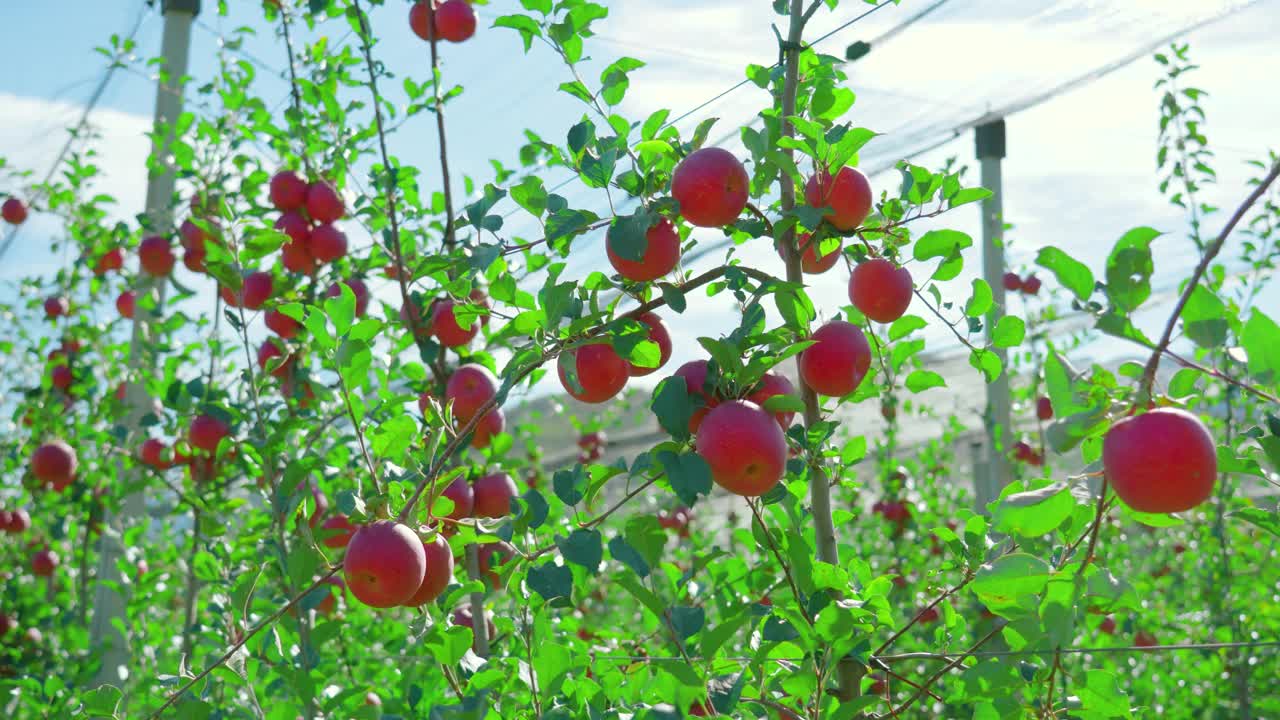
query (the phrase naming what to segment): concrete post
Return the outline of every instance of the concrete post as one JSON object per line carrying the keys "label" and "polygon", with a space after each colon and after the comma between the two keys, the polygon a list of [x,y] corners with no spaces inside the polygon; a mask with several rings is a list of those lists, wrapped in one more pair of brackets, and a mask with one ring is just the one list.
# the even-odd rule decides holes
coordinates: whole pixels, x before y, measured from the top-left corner
{"label": "concrete post", "polygon": [[[1003,209],[1002,160],[1006,155],[1005,121],[998,119],[975,128],[976,154],[980,164],[981,185],[992,192],[992,196],[982,203],[983,277],[992,289],[994,303],[986,318],[986,334],[989,342],[995,326],[1005,313],[1006,293],[1003,284],[1003,276],[1006,271],[1003,241]],[[986,504],[997,497],[1002,488],[1010,481],[1011,475],[1007,455],[1010,437],[1011,411],[1010,385],[1007,369],[1007,352],[1003,349],[993,349],[1005,369],[999,377],[987,386],[987,403],[984,417],[987,430],[987,460],[984,473],[975,479],[975,495],[978,511],[983,512]]]}

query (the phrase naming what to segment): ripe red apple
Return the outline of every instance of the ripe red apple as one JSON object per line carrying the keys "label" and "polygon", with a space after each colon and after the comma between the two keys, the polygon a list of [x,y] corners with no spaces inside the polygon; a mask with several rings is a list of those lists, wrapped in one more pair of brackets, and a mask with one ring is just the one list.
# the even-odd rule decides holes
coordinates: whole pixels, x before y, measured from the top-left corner
{"label": "ripe red apple", "polygon": [[869,215],[873,202],[871,186],[866,176],[856,168],[843,166],[834,177],[824,169],[809,178],[804,192],[806,200],[811,207],[818,208],[830,207],[831,211],[822,218],[838,229],[846,232],[857,228]]}
{"label": "ripe red apple", "polygon": [[[477,17],[469,2],[465,0],[436,0],[434,27],[441,39],[455,43],[461,43],[473,36],[477,25]],[[410,27],[417,36],[426,41],[431,41],[434,36],[430,5],[426,0],[415,3],[410,9]]]}
{"label": "ripe red apple", "polygon": [[402,605],[414,595],[422,584],[426,570],[426,560],[422,541],[406,526],[389,521],[378,521],[358,529],[348,543],[344,564],[344,574],[348,588],[363,603],[371,607],[384,608]]}
{"label": "ripe red apple", "polygon": [[421,0],[412,4],[409,15],[409,22],[411,30],[421,39],[430,42],[433,36],[431,16],[432,8],[429,0]]}
{"label": "ripe red apple", "polygon": [[116,306],[118,311],[121,316],[127,319],[133,319],[135,315],[136,305],[136,293],[133,291],[125,291],[120,294],[116,300]]}
{"label": "ripe red apple", "polygon": [[168,457],[168,449],[164,441],[154,438],[149,438],[140,446],[138,455],[140,462],[158,470],[168,469],[172,464],[172,459]]}
{"label": "ripe red apple", "polygon": [[648,339],[656,343],[659,348],[660,355],[657,367],[640,367],[628,361],[629,375],[633,377],[639,377],[649,375],[664,366],[669,361],[672,351],[672,342],[669,334],[659,316],[652,312],[647,312],[636,319],[649,328]]}
{"label": "ripe red apple", "polygon": [[563,352],[558,358],[558,373],[563,387],[571,396],[585,403],[602,403],[614,397],[625,387],[629,374],[629,363],[618,355],[608,342],[595,342]]}
{"label": "ripe red apple", "polygon": [[340,577],[330,577],[323,580],[322,584],[331,586],[328,593],[315,608],[320,613],[327,616],[332,614],[337,608],[338,599],[343,596],[345,589],[345,585]]}
{"label": "ripe red apple", "polygon": [[703,407],[697,408],[691,416],[689,427],[690,433],[696,433],[702,421],[710,409],[718,405],[721,399],[715,393],[714,388],[707,388],[706,383],[709,370],[707,360],[698,360],[685,363],[673,373],[673,377],[681,377],[685,380],[688,396],[701,400]]}
{"label": "ripe red apple", "polygon": [[25,532],[31,528],[31,520],[28,512],[24,509],[17,509],[9,513],[8,523],[6,527],[6,532],[13,534],[20,534]]}
{"label": "ripe red apple", "polygon": [[734,223],[748,203],[750,179],[741,162],[729,151],[716,147],[706,147],[695,151],[681,161],[672,175],[672,195],[679,204],[681,215],[692,225],[703,227],[719,227]]}
{"label": "ripe red apple", "polygon": [[810,338],[816,343],[804,350],[799,357],[798,365],[801,380],[819,394],[836,397],[842,397],[854,391],[864,378],[870,366],[871,348],[861,329],[846,321],[834,320],[815,331]]}
{"label": "ripe red apple", "polygon": [[95,265],[94,270],[95,275],[101,276],[110,271],[117,271],[123,269],[124,257],[122,249],[117,247],[109,250],[100,257]]}
{"label": "ripe red apple", "polygon": [[67,315],[70,308],[68,300],[64,297],[58,296],[46,299],[43,306],[45,311],[46,317],[51,319]]}
{"label": "ripe red apple", "polygon": [[244,280],[241,295],[243,305],[246,309],[255,310],[261,309],[267,300],[272,296],[274,289],[274,282],[272,274],[267,271],[258,271],[249,274]]}
{"label": "ripe red apple", "polygon": [[274,224],[274,228],[278,230],[289,238],[291,242],[304,247],[309,243],[313,224],[297,211],[289,211],[281,214]]}
{"label": "ripe red apple", "polygon": [[1053,418],[1054,416],[1051,400],[1047,397],[1038,397],[1036,406],[1037,416],[1040,421],[1047,421]]}
{"label": "ripe red apple", "polygon": [[51,386],[65,392],[69,390],[76,377],[70,367],[64,364],[58,364],[50,370]]}
{"label": "ripe red apple", "polygon": [[593,451],[604,447],[607,443],[607,434],[603,431],[594,431],[580,436],[577,442],[578,447],[585,451]]}
{"label": "ripe red apple", "polygon": [[1153,647],[1159,644],[1153,633],[1144,630],[1136,633],[1134,639],[1133,643],[1135,647]]}
{"label": "ripe red apple", "polygon": [[[179,229],[180,243],[184,249],[203,251],[207,250],[205,243],[217,240],[215,236],[193,220],[189,219],[183,222]],[[210,225],[209,221],[203,221]]]}
{"label": "ripe red apple", "polygon": [[515,483],[511,476],[503,471],[479,477],[473,484],[474,504],[473,513],[475,517],[496,518],[506,517],[511,511],[510,503],[519,493]]}
{"label": "ripe red apple", "polygon": [[211,453],[215,453],[222,439],[230,436],[230,429],[226,423],[208,414],[201,414],[193,419],[188,429],[188,443],[193,447]]}
{"label": "ripe red apple", "polygon": [[311,232],[308,248],[312,257],[320,263],[328,263],[343,257],[347,254],[348,242],[346,235],[334,225],[326,223],[316,226]]}
{"label": "ripe red apple", "polygon": [[1109,635],[1113,635],[1117,628],[1117,622],[1110,616],[1106,616],[1099,625],[1100,632]]}
{"label": "ripe red apple", "polygon": [[0,207],[0,214],[7,223],[14,225],[20,225],[26,220],[28,213],[26,206],[22,201],[15,197],[9,197]]}
{"label": "ripe red apple", "polygon": [[184,266],[190,271],[194,273],[206,273],[206,267],[207,251],[204,249],[188,248],[184,250],[183,261]]}
{"label": "ripe red apple", "polygon": [[1037,295],[1042,285],[1041,281],[1033,273],[1021,281],[1022,290],[1025,294],[1032,295]]}
{"label": "ripe red apple", "polygon": [[[462,626],[474,629],[474,621],[472,611],[470,606],[463,606],[456,609],[453,614],[452,619],[453,625],[458,626]],[[492,620],[492,614],[487,612],[485,614],[487,635],[486,636],[491,644],[497,633],[496,628]],[[477,646],[473,643],[473,649]]]}
{"label": "ripe red apple", "polygon": [[273,376],[282,379],[288,377],[294,364],[292,355],[287,355],[280,345],[278,341],[272,338],[267,338],[260,346],[257,353],[257,361],[260,368],[266,373],[274,358],[287,358],[268,372]]}
{"label": "ripe red apple", "polygon": [[17,619],[6,613],[0,613],[0,637],[1,639],[17,627]]}
{"label": "ripe red apple", "polygon": [[272,203],[276,208],[282,211],[293,211],[302,208],[306,201],[308,185],[298,174],[290,170],[285,170],[278,173],[271,178],[269,186],[269,196]]}
{"label": "ripe red apple", "polygon": [[35,575],[41,577],[47,577],[51,576],[59,565],[59,558],[56,552],[48,549],[37,551],[32,558],[32,570]]}
{"label": "ripe red apple", "polygon": [[478,449],[487,448],[491,443],[494,436],[501,433],[505,428],[505,415],[500,408],[495,408],[485,414],[483,418],[476,424],[472,438],[471,447]]}
{"label": "ripe red apple", "polygon": [[344,204],[335,187],[330,183],[323,181],[311,182],[308,187],[305,202],[305,207],[308,215],[315,222],[321,224],[334,222],[342,218],[345,214]]}
{"label": "ripe red apple", "polygon": [[423,543],[426,566],[424,577],[420,586],[413,596],[404,604],[408,606],[417,607],[433,601],[441,595],[450,584],[453,578],[454,562],[452,551],[442,535],[436,535],[432,541]]}
{"label": "ripe red apple", "polygon": [[1111,487],[1124,502],[1136,511],[1153,513],[1173,513],[1192,509],[1211,497],[1217,477],[1216,447],[1213,437],[1197,417],[1183,410],[1174,408],[1158,408],[1145,413],[1123,419],[1113,425],[1105,436],[1103,446],[1103,467]]}
{"label": "ripe red apple", "polygon": [[332,284],[328,289],[326,293],[326,297],[339,297],[341,294],[341,285],[344,284],[350,288],[355,298],[355,313],[356,317],[362,317],[366,314],[370,298],[369,290],[364,282],[357,278],[352,278]]}
{"label": "ripe red apple", "polygon": [[680,237],[675,227],[669,220],[662,218],[647,230],[645,234],[646,245],[639,260],[631,260],[619,254],[617,235],[610,230],[606,234],[606,249],[608,258],[613,267],[623,278],[637,282],[642,282],[655,280],[668,274],[674,269],[680,258]]}
{"label": "ripe red apple", "polygon": [[1035,467],[1043,466],[1043,457],[1038,451],[1025,441],[1019,441],[1014,446],[1014,451],[1015,459]]}
{"label": "ripe red apple", "polygon": [[918,623],[922,625],[927,625],[937,621],[940,617],[940,614],[936,607],[930,607],[921,611],[918,615]]}
{"label": "ripe red apple", "polygon": [[312,275],[319,268],[316,260],[311,254],[306,244],[291,241],[281,246],[281,262],[283,267],[290,272]]}
{"label": "ripe red apple", "polygon": [[511,562],[515,556],[515,550],[510,544],[504,541],[498,541],[482,544],[478,550],[478,563],[480,574],[488,580],[489,585],[496,589],[501,584],[500,572],[501,568]]}
{"label": "ripe red apple", "polygon": [[[762,407],[769,398],[779,395],[798,396],[795,388],[785,376],[773,373],[766,373],[753,391],[746,399]],[[777,411],[774,416],[784,431],[790,427],[795,413],[791,411]]]}
{"label": "ripe red apple", "polygon": [[78,465],[76,453],[70,446],[61,440],[55,440],[40,446],[32,455],[30,461],[30,469],[33,476],[43,484],[67,486],[74,480]]}
{"label": "ripe red apple", "polygon": [[479,323],[473,318],[465,329],[460,326],[453,311],[457,304],[452,300],[445,299],[434,302],[432,306],[430,324],[431,331],[443,346],[451,348],[461,347],[469,344],[479,331]]}
{"label": "ripe red apple", "polygon": [[297,334],[301,327],[300,323],[289,316],[278,310],[271,310],[264,315],[264,324],[282,339],[293,339]]}
{"label": "ripe red apple", "polygon": [[472,516],[474,507],[474,492],[472,487],[465,477],[459,477],[443,490],[442,496],[447,497],[453,502],[454,507],[446,517],[451,520],[460,521]]}
{"label": "ripe red apple", "polygon": [[1005,290],[1013,292],[1022,291],[1022,280],[1016,273],[1006,272],[1002,278],[1002,283]]}
{"label": "ripe red apple", "polygon": [[346,547],[357,529],[345,514],[338,513],[328,518],[322,523],[320,535],[325,547],[337,549]]}
{"label": "ripe red apple", "polygon": [[445,385],[445,403],[452,403],[452,415],[462,420],[469,420],[486,404],[497,395],[499,384],[496,377],[485,366],[474,363],[470,363],[459,366],[453,373]]}
{"label": "ripe red apple", "polygon": [[722,403],[710,411],[701,424],[696,436],[696,450],[710,465],[713,480],[722,487],[736,494],[751,497],[762,495],[774,487],[785,474],[787,457],[786,439],[776,419],[753,402],[733,400]]}
{"label": "ripe red apple", "polygon": [[[838,261],[841,256],[842,241],[838,238],[836,247],[826,254],[819,257],[818,253],[821,251],[822,242],[812,242],[812,233],[805,233],[798,236],[796,240],[801,251],[801,266],[803,274],[822,274],[831,269]],[[785,260],[786,256],[782,242],[775,242],[775,248],[780,256]]]}
{"label": "ripe red apple", "polygon": [[859,263],[852,272],[848,287],[848,293],[851,303],[871,320],[881,323],[890,323],[903,316],[911,302],[914,288],[912,278],[908,270],[882,258],[874,258]]}
{"label": "ripe red apple", "polygon": [[167,276],[172,272],[176,259],[170,243],[169,239],[161,236],[149,236],[141,241],[138,251],[140,264],[143,271],[153,276]]}

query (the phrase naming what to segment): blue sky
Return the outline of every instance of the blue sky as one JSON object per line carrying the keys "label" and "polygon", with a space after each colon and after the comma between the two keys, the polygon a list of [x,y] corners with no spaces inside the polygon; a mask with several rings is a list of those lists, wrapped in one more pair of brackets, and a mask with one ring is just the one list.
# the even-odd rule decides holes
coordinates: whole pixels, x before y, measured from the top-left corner
{"label": "blue sky", "polygon": [[[1171,232],[1157,243],[1157,285],[1173,282],[1193,261],[1179,216],[1157,194],[1154,176],[1157,65],[1145,57],[1122,71],[1010,118],[1005,200],[1013,264],[1026,265],[1041,245],[1063,246],[1099,270],[1111,243],[1131,226],[1149,224]],[[990,0],[978,7],[961,2],[897,36],[852,69],[851,86],[860,94],[850,121],[892,134],[877,142],[892,144],[913,129],[962,121],[1120,56],[1160,28],[1141,24],[1093,29],[1094,18],[1116,11],[1107,3],[1057,3],[1054,15],[1031,11],[1043,3]],[[100,74],[104,60],[92,50],[132,27],[143,0],[13,0],[0,7],[0,85],[0,154],[42,175]],[[739,81],[746,62],[768,64],[776,58],[765,0],[728,3],[711,0],[621,0],[587,46],[596,70],[623,53],[650,63],[634,75],[623,113],[636,120],[663,106],[679,114]],[[493,17],[519,8],[518,0],[496,0],[481,10],[481,28],[472,42],[445,48],[446,79],[466,86],[466,93],[449,107],[452,165],[487,180],[489,157],[510,163],[526,126],[555,139],[583,112],[581,104],[554,89],[569,73],[544,47],[524,56],[514,31],[487,28]],[[1239,14],[1187,37],[1202,68],[1194,82],[1209,91],[1207,132],[1217,153],[1221,183],[1208,191],[1207,200],[1225,206],[1239,201],[1246,173],[1243,162],[1280,146],[1280,97],[1265,91],[1280,74],[1280,51],[1268,30],[1280,24],[1280,1],[1261,0]],[[119,71],[92,119],[104,136],[99,162],[106,174],[103,188],[119,196],[124,217],[140,210],[144,189],[145,132],[151,113],[153,86],[146,77]],[[274,74],[285,66],[283,49],[261,18],[257,0],[230,0],[233,17],[220,19],[208,7],[193,34],[192,75],[205,78],[215,68],[219,34],[248,23],[261,33],[242,49],[259,67],[259,93],[270,102],[284,97],[287,86]],[[425,45],[407,30],[407,4],[393,0],[372,16],[381,58],[397,73],[421,78],[429,62]],[[59,267],[46,248],[53,225],[35,217],[0,273],[0,282]],[[393,153],[424,169],[425,185],[437,182],[433,120],[425,113],[406,124],[392,140]],[[843,31],[821,46],[837,56],[850,41],[875,37],[932,3],[925,0],[904,0]],[[710,322],[728,321],[732,308],[723,302],[706,303],[696,316],[669,320],[677,341],[676,364],[699,352],[691,338]],[[749,85],[680,125],[686,131],[706,115],[721,116],[725,128],[743,121],[768,98]],[[813,294],[828,317],[844,300],[844,271],[834,270],[814,282]],[[575,273],[607,268],[597,237],[577,244],[571,265]],[[914,159],[929,166],[951,156],[972,164],[972,135],[967,133],[949,145]],[[1206,3],[1131,0],[1124,13],[1157,9],[1172,15],[1201,13]],[[848,0],[834,13],[824,10],[814,19],[814,36],[835,28],[867,6]],[[158,50],[162,20],[151,10],[138,33],[139,54],[147,58]],[[945,224],[978,235],[977,209],[969,208],[944,217]],[[763,265],[779,262],[764,242],[741,255]],[[603,198],[567,190],[573,200],[604,211]],[[347,34],[339,21],[319,29],[337,41]],[[897,182],[891,173],[874,179],[878,187]],[[1279,299],[1273,291],[1263,301],[1274,309]],[[968,289],[963,277],[952,284],[959,293]]]}

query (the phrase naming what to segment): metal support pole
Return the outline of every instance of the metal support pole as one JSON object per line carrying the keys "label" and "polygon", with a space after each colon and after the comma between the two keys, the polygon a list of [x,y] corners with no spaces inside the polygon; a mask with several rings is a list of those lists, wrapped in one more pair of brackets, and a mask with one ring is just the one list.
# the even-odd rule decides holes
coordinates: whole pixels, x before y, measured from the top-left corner
{"label": "metal support pole", "polygon": [[[975,128],[976,154],[980,164],[981,184],[993,194],[982,203],[983,277],[992,289],[994,303],[986,318],[986,333],[989,344],[996,324],[1005,313],[1006,297],[1002,278],[1006,270],[1003,241],[1003,209],[1002,160],[1006,155],[1005,121],[1000,119]],[[1006,350],[994,348],[1004,370],[996,380],[988,384],[985,420],[988,435],[986,471],[975,479],[975,496],[978,511],[983,512],[987,504],[998,496],[1011,477],[1007,453],[1009,444],[1011,419],[1011,403]]]}
{"label": "metal support pole", "polygon": [[[172,232],[176,175],[168,159],[173,127],[183,110],[183,82],[187,74],[192,24],[200,9],[200,0],[166,0],[163,4],[164,27],[161,50],[162,65],[156,95],[153,127],[156,134],[151,152],[158,162],[149,177],[145,204],[150,233],[168,234]],[[145,496],[138,491],[125,497],[120,514],[107,513],[101,539],[90,635],[90,647],[102,649],[102,663],[96,678],[96,683],[120,686],[129,674],[130,650],[126,639],[116,627],[116,623],[127,623],[126,600],[117,589],[121,581],[119,562],[124,553],[122,538],[128,528],[147,521]],[[152,314],[140,312],[135,323],[130,349],[130,376],[126,394],[129,412],[126,422],[129,434],[124,447],[135,447],[142,418],[152,410],[152,401],[137,379],[144,369],[155,367],[151,350]],[[141,289],[155,298],[157,308],[162,305],[165,292],[164,279],[157,279]],[[125,485],[135,484],[123,475],[124,469],[121,463],[117,468],[117,475]]]}

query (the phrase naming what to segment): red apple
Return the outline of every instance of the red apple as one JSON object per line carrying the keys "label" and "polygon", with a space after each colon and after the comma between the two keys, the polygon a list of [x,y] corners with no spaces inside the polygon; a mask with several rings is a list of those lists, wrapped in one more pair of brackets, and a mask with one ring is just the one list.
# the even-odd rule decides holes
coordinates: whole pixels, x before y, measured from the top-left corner
{"label": "red apple", "polygon": [[[766,373],[754,390],[746,399],[762,407],[769,398],[779,395],[798,397],[795,387],[785,376],[773,373]],[[774,416],[784,431],[791,426],[795,412],[786,410],[774,412]]]}
{"label": "red apple", "polygon": [[68,300],[64,297],[59,296],[57,297],[51,297],[45,300],[43,306],[45,311],[46,317],[51,319],[67,315],[70,309]]}
{"label": "red apple", "polygon": [[258,271],[249,274],[244,280],[241,295],[244,308],[252,310],[261,309],[267,300],[272,296],[274,289],[274,282],[272,274],[266,271]]}
{"label": "red apple", "polygon": [[308,247],[311,256],[320,263],[329,263],[347,255],[348,243],[346,235],[332,224],[326,223],[316,226],[311,232]]}
{"label": "red apple", "polygon": [[204,249],[188,248],[184,250],[183,261],[185,267],[190,271],[194,273],[206,273],[206,265],[207,251]]}
{"label": "red apple", "polygon": [[1099,625],[1099,631],[1108,635],[1113,635],[1117,628],[1117,622],[1110,616],[1106,616]]}
{"label": "red apple", "polygon": [[1025,294],[1032,295],[1037,295],[1042,285],[1041,281],[1033,274],[1028,276],[1021,281],[1022,290]]}
{"label": "red apple", "polygon": [[140,243],[138,251],[141,268],[147,273],[153,276],[167,276],[172,272],[176,259],[168,238],[157,236],[149,236]]}
{"label": "red apple", "polygon": [[585,451],[593,451],[604,447],[607,443],[607,434],[603,431],[595,431],[581,435],[577,442],[578,447]]}
{"label": "red apple", "polygon": [[469,420],[484,406],[497,395],[499,384],[496,377],[483,365],[468,363],[458,367],[449,378],[445,390],[445,403],[452,403],[452,415],[462,420]]}
{"label": "red apple", "polygon": [[672,195],[679,204],[681,215],[692,225],[704,227],[718,227],[733,224],[745,208],[749,197],[750,179],[741,162],[729,151],[716,147],[706,147],[695,151],[681,161],[672,175]]}
{"label": "red apple", "polygon": [[368,305],[370,300],[370,295],[366,284],[361,280],[357,278],[351,278],[331,285],[326,292],[326,297],[339,297],[341,294],[341,284],[345,284],[351,289],[355,299],[355,313],[356,317],[362,317],[366,314]]}
{"label": "red apple", "polygon": [[496,589],[501,584],[500,569],[512,561],[515,556],[515,550],[510,544],[504,541],[499,541],[482,544],[478,550],[478,564],[481,575],[487,579],[489,584]]}
{"label": "red apple", "polygon": [[[462,606],[455,610],[452,617],[452,621],[455,626],[462,626],[474,629],[474,620],[470,606]],[[486,637],[491,644],[496,636],[496,628],[493,623],[491,613],[486,612],[485,615],[487,633]],[[473,650],[476,646],[473,641]]]}
{"label": "red apple", "polygon": [[43,484],[66,486],[74,480],[78,465],[76,453],[69,445],[59,439],[42,445],[32,454],[30,461],[30,469],[33,476]]}
{"label": "red apple", "polygon": [[9,519],[6,531],[11,534],[18,534],[23,533],[30,529],[31,525],[31,520],[28,512],[24,509],[18,509],[10,512]]}
{"label": "red apple", "polygon": [[322,523],[320,535],[325,547],[337,549],[346,547],[357,529],[345,514],[338,513],[328,518]]}
{"label": "red apple", "polygon": [[710,465],[713,480],[722,487],[736,494],[751,497],[762,495],[774,487],[786,473],[787,446],[785,437],[775,418],[754,403],[740,400],[723,402],[709,412],[699,427],[696,437],[696,450]]}
{"label": "red apple", "polygon": [[[842,241],[838,238],[834,238],[836,245],[831,251],[821,257],[817,254],[821,251],[822,242],[812,242],[810,233],[805,233],[798,236],[796,240],[802,252],[801,257],[801,265],[803,274],[821,274],[831,269],[838,261],[841,256]],[[779,255],[785,259],[786,255],[782,244],[780,240],[775,245]]]}
{"label": "red apple", "polygon": [[118,311],[121,316],[127,319],[133,319],[135,315],[136,303],[136,293],[132,291],[125,291],[120,294],[116,300],[116,306]]}
{"label": "red apple", "polygon": [[629,363],[618,355],[610,344],[603,342],[594,342],[562,353],[558,360],[558,373],[563,387],[571,396],[585,403],[602,403],[614,397],[625,387],[629,374]]}
{"label": "red apple", "polygon": [[[217,237],[200,224],[189,219],[183,222],[179,229],[180,243],[184,249],[203,252],[207,250],[206,242],[217,242]],[[213,223],[207,220],[202,222],[207,226],[212,227]]]}
{"label": "red apple", "polygon": [[831,207],[831,211],[822,218],[838,229],[846,232],[857,228],[870,213],[873,199],[869,180],[862,172],[852,167],[843,167],[833,178],[829,172],[822,170],[809,178],[805,190],[805,197],[808,204],[815,208]]}
{"label": "red apple", "polygon": [[1007,272],[1003,276],[1002,283],[1005,290],[1013,292],[1022,291],[1022,279],[1015,273]]}
{"label": "red apple", "polygon": [[680,258],[680,237],[674,225],[663,217],[645,232],[645,246],[638,261],[623,257],[618,247],[619,240],[612,227],[606,234],[606,249],[608,258],[613,267],[623,278],[637,282],[652,281],[668,274],[674,269]]}
{"label": "red apple", "polygon": [[150,438],[143,442],[139,449],[139,461],[157,470],[167,470],[172,464],[172,460],[168,457],[168,448],[162,440]]}
{"label": "red apple", "polygon": [[423,543],[426,566],[423,580],[417,591],[404,605],[417,607],[433,601],[441,595],[450,584],[453,578],[454,562],[452,551],[442,535],[436,535],[432,541]]}
{"label": "red apple", "polygon": [[291,241],[281,246],[281,262],[283,267],[290,272],[313,275],[318,267],[316,260],[311,254],[306,244]]}
{"label": "red apple", "polygon": [[637,377],[649,375],[664,366],[669,361],[672,351],[672,342],[669,334],[659,316],[652,312],[647,312],[636,319],[649,328],[648,339],[654,342],[658,345],[660,356],[656,367],[642,367],[628,361],[628,371],[630,376]]}
{"label": "red apple", "polygon": [[698,360],[685,363],[673,373],[673,377],[681,377],[685,380],[687,392],[690,397],[701,400],[703,407],[697,408],[691,416],[689,427],[690,433],[696,433],[702,421],[709,410],[719,404],[721,398],[716,395],[714,388],[707,388],[706,383],[709,369],[707,360]]}
{"label": "red apple", "polygon": [[1203,423],[1194,415],[1177,408],[1159,408],[1140,415],[1124,418],[1113,425],[1105,436],[1103,446],[1103,467],[1111,487],[1122,500],[1134,510],[1151,513],[1173,513],[1192,509],[1210,498],[1217,478],[1216,446],[1213,438]]}
{"label": "red apple", "polygon": [[412,4],[409,15],[409,22],[411,30],[421,39],[430,42],[433,36],[431,15],[432,9],[430,0],[421,0]]}
{"label": "red apple", "polygon": [[473,483],[474,504],[473,515],[477,517],[490,518],[499,518],[506,517],[511,511],[510,504],[512,499],[520,495],[515,483],[510,475],[504,472],[499,472],[480,477]]}
{"label": "red apple", "polygon": [[305,207],[308,215],[315,222],[321,224],[334,222],[342,218],[345,214],[345,209],[342,199],[333,185],[324,181],[311,182],[308,187],[305,202]]}
{"label": "red apple", "polygon": [[1038,419],[1042,421],[1047,421],[1053,418],[1054,415],[1051,400],[1047,397],[1039,397],[1036,404],[1036,410]]}
{"label": "red apple", "polygon": [[484,415],[482,419],[476,424],[472,438],[471,447],[478,449],[483,449],[489,446],[494,436],[501,433],[505,428],[505,415],[500,408],[495,408]]}
{"label": "red apple", "polygon": [[461,347],[469,344],[479,331],[479,325],[474,317],[465,329],[460,326],[453,311],[456,303],[448,299],[435,301],[432,306],[430,323],[431,331],[443,346],[451,348]]}
{"label": "red apple", "polygon": [[454,507],[446,517],[452,520],[459,521],[472,516],[474,507],[474,492],[472,487],[465,477],[459,477],[443,490],[442,496],[447,497],[453,502]]}
{"label": "red apple", "polygon": [[362,603],[374,608],[386,608],[404,604],[419,590],[425,576],[426,560],[422,541],[406,526],[389,521],[378,521],[358,529],[348,543],[344,564],[344,574],[347,586]]}
{"label": "red apple", "polygon": [[921,611],[918,615],[918,624],[927,625],[937,621],[940,617],[940,614],[936,607],[930,607]]}
{"label": "red apple", "polygon": [[300,323],[289,316],[278,310],[271,310],[264,315],[264,323],[267,328],[271,330],[284,340],[293,339],[297,334],[301,327]]}
{"label": "red apple", "polygon": [[222,439],[230,437],[230,429],[226,423],[210,415],[202,414],[193,419],[188,429],[188,443],[193,447],[211,453],[215,453]]}
{"label": "red apple", "polygon": [[94,273],[99,276],[105,275],[108,271],[117,271],[123,269],[124,257],[123,250],[117,247],[109,250],[100,257],[94,267]]}
{"label": "red apple", "polygon": [[59,564],[59,558],[56,552],[46,549],[38,551],[34,555],[31,563],[33,572],[36,576],[43,577],[47,577],[52,576]]}
{"label": "red apple", "polygon": [[312,229],[312,223],[300,213],[296,211],[289,211],[281,214],[274,224],[274,227],[289,238],[291,242],[306,248],[310,240]]}
{"label": "red apple", "polygon": [[71,386],[74,382],[75,376],[70,367],[64,364],[59,364],[50,370],[51,386],[63,391],[68,391]]}
{"label": "red apple", "polygon": [[308,191],[308,183],[293,171],[287,170],[279,172],[271,178],[269,186],[269,194],[272,204],[281,211],[291,211],[301,209],[305,203]]}
{"label": "red apple", "polygon": [[1154,634],[1144,630],[1136,633],[1133,641],[1134,647],[1153,647],[1159,644]]}
{"label": "red apple", "polygon": [[289,375],[294,364],[292,355],[287,355],[280,345],[278,341],[272,338],[267,338],[260,346],[257,353],[257,361],[260,368],[266,373],[274,358],[286,358],[268,372],[274,377],[283,379]]}
{"label": "red apple", "polygon": [[0,207],[0,216],[7,222],[13,225],[20,225],[26,220],[28,213],[26,206],[22,201],[15,197],[9,197]]}
{"label": "red apple", "polygon": [[1,639],[17,627],[17,619],[6,613],[0,613],[0,637]]}
{"label": "red apple", "polygon": [[868,371],[871,359],[871,348],[861,329],[848,322],[835,320],[818,329],[810,338],[816,342],[801,353],[798,363],[801,380],[819,394],[836,397],[843,397],[856,389]]}
{"label": "red apple", "polygon": [[848,293],[851,303],[871,320],[881,323],[890,323],[903,316],[911,302],[914,288],[910,273],[906,268],[897,266],[890,261],[882,258],[874,258],[859,263],[852,272],[848,287]]}

